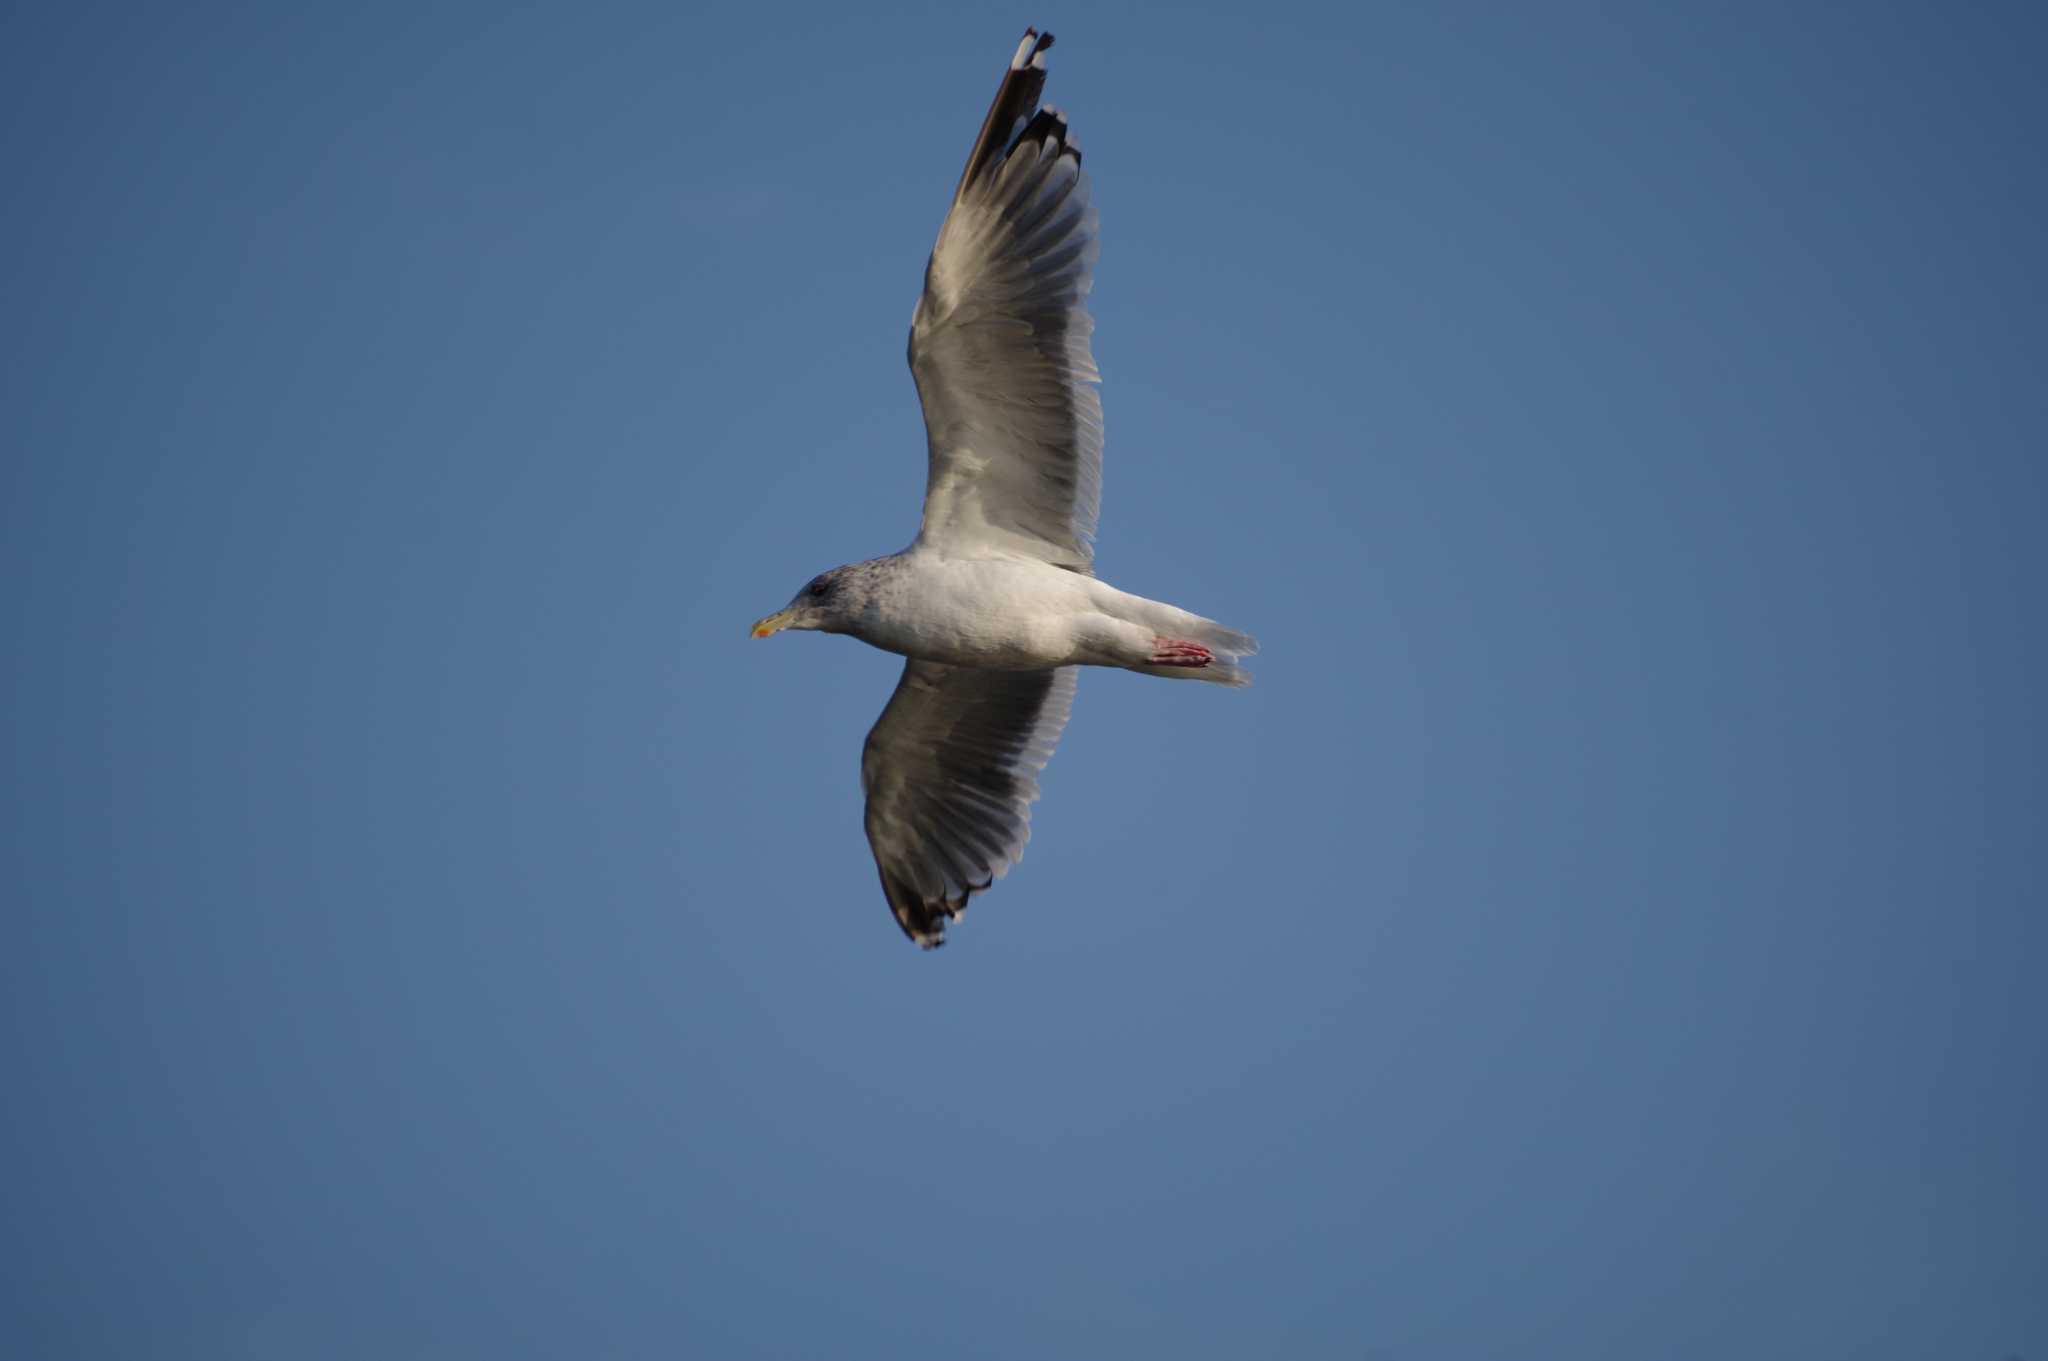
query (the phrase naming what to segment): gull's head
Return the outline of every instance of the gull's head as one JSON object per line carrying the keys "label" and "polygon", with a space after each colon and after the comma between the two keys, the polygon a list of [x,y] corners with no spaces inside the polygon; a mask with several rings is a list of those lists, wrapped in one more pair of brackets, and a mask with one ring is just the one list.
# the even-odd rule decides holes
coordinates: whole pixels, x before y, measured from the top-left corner
{"label": "gull's head", "polygon": [[757,621],[751,628],[751,637],[759,639],[787,629],[803,629],[843,633],[851,624],[856,603],[852,598],[855,592],[849,588],[849,568],[841,567],[819,574],[799,590],[786,607]]}

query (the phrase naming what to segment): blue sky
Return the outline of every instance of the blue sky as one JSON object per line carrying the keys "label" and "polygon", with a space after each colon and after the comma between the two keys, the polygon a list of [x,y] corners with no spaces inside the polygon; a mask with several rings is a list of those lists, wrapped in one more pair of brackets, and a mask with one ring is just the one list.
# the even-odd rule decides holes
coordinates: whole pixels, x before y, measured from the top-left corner
{"label": "blue sky", "polygon": [[[45,8],[16,15],[0,63],[8,139],[0,256],[6,927],[0,1340],[21,1357],[762,1357],[1983,1358],[2048,1355],[2043,725],[2041,20],[2026,6],[1002,8],[447,5]],[[993,86],[1025,22],[1058,32],[1050,90],[1088,150],[1105,236],[1094,301],[1108,435],[1099,567],[1108,579],[1256,632],[1265,644],[1251,691],[1087,674],[1024,861],[930,957],[896,933],[861,840],[856,758],[899,663],[844,639],[744,637],[815,570],[899,548],[914,533],[924,453],[902,342],[927,250]]]}

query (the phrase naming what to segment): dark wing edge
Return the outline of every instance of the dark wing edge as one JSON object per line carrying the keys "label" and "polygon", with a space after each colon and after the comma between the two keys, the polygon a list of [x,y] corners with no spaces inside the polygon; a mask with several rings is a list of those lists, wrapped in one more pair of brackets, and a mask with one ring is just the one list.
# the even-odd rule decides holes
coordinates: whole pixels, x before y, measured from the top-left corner
{"label": "dark wing edge", "polygon": [[911,659],[864,747],[862,766],[866,832],[886,899],[904,934],[925,950],[942,944],[946,923],[961,916],[972,894],[986,890],[1020,859],[1029,837],[1029,805],[1039,797],[1037,777],[1049,759],[1067,722],[1075,689],[1076,668],[1023,671],[966,668]]}
{"label": "dark wing edge", "polygon": [[1054,35],[1027,27],[979,132],[955,192],[954,202],[958,202],[978,175],[1009,146],[1025,120],[1035,111],[1047,78],[1044,53],[1054,45]]}

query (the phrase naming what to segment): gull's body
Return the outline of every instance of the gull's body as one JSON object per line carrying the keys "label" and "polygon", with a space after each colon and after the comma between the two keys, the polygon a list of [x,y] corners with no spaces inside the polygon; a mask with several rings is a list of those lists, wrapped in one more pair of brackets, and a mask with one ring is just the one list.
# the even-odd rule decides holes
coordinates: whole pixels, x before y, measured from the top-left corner
{"label": "gull's body", "polygon": [[[1153,671],[1159,639],[1227,632],[1210,622],[1166,604],[1121,591],[1097,578],[1028,559],[953,557],[915,547],[902,553],[845,567],[834,589],[845,594],[844,615],[827,631],[844,632],[880,649],[911,658],[971,668],[1034,669],[1086,664]],[[1202,678],[1242,682],[1232,665],[1211,659]],[[1191,667],[1170,668],[1168,675],[1188,675]]]}
{"label": "gull's body", "polygon": [[755,625],[756,638],[789,628],[845,633],[910,660],[862,755],[867,831],[887,899],[901,927],[921,946],[939,945],[946,922],[1019,859],[1030,830],[1028,806],[1070,710],[1077,666],[1115,667],[1160,676],[1247,685],[1239,660],[1258,650],[1252,639],[1185,610],[1118,590],[1093,576],[1092,543],[1099,497],[1102,424],[1085,302],[1096,256],[1096,219],[1065,118],[1038,104],[1051,37],[1027,30],[982,127],[934,249],[912,325],[909,359],[926,415],[929,473],[922,530],[906,551],[821,573],[784,609]]}

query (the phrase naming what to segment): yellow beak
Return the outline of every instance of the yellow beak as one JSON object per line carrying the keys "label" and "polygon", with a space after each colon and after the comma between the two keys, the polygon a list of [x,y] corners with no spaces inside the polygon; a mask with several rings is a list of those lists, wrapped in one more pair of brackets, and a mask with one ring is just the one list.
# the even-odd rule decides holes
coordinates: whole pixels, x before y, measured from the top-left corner
{"label": "yellow beak", "polygon": [[759,620],[752,626],[751,637],[756,639],[765,638],[788,627],[794,616],[793,610],[786,608]]}

